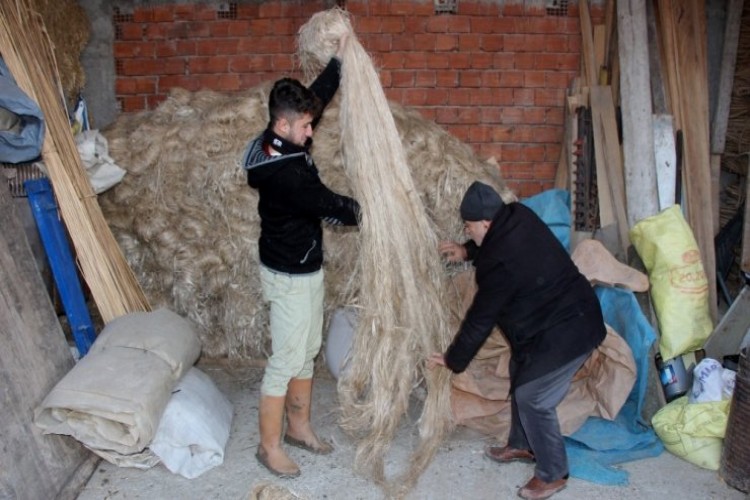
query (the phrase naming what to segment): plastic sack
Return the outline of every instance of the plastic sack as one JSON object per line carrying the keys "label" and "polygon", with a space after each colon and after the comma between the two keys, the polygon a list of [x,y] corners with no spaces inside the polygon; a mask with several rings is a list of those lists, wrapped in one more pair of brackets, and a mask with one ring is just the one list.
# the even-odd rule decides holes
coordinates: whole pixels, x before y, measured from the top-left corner
{"label": "plastic sack", "polygon": [[89,180],[96,194],[99,194],[119,183],[125,175],[126,171],[117,165],[113,159],[109,156],[107,139],[97,130],[85,130],[75,136],[76,145],[82,162],[85,167]]}
{"label": "plastic sack", "polygon": [[167,469],[189,479],[194,478],[223,463],[224,450],[229,437],[233,411],[231,403],[216,387],[210,377],[193,366],[177,385],[174,392],[165,409],[154,437],[149,447],[154,454],[159,457]]}
{"label": "plastic sack", "polygon": [[697,403],[688,403],[688,396],[682,396],[663,407],[652,417],[652,423],[654,430],[663,443],[666,449],[675,455],[689,462],[706,469],[719,470],[723,441],[728,420],[729,406],[729,401],[725,400],[717,402]]}
{"label": "plastic sack", "polygon": [[0,162],[15,163],[29,162],[38,158],[41,153],[44,137],[45,127],[43,114],[37,103],[30,99],[17,85],[4,61],[0,57]]}
{"label": "plastic sack", "polygon": [[708,283],[696,241],[690,228],[683,216],[677,204],[654,216],[641,220],[630,230],[630,238],[648,271],[653,301],[661,336],[659,350],[664,359],[669,359],[701,348],[713,329],[713,324],[710,316]]}
{"label": "plastic sack", "polygon": [[693,370],[693,382],[692,389],[688,395],[689,403],[715,402],[731,398],[733,391],[735,379],[735,373],[731,370],[724,369],[716,359],[706,358],[701,361]]}

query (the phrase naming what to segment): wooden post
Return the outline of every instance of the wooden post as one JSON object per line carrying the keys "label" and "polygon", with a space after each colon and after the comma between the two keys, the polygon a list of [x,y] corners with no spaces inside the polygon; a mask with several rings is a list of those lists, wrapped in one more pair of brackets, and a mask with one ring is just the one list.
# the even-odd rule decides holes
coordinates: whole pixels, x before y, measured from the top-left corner
{"label": "wooden post", "polygon": [[656,180],[649,68],[645,62],[649,60],[645,0],[619,0],[617,4],[617,18],[620,71],[620,88],[622,116],[624,173],[628,223],[630,228],[642,219],[657,214],[659,210]]}

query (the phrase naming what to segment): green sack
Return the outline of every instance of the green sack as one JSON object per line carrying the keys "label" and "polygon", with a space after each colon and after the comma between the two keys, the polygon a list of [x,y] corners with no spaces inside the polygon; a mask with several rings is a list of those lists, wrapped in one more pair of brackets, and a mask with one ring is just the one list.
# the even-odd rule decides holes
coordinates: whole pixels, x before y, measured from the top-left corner
{"label": "green sack", "polygon": [[678,205],[674,205],[653,216],[640,221],[630,230],[630,238],[648,272],[651,293],[660,331],[660,352],[663,359],[668,360],[682,354],[700,349],[713,330],[713,323],[710,316],[708,282],[695,238]]}
{"label": "green sack", "polygon": [[672,401],[657,412],[652,418],[652,424],[657,435],[661,440],[668,451],[698,466],[712,470],[719,470],[723,441],[727,425],[730,400],[702,403],[688,403],[687,395]]}

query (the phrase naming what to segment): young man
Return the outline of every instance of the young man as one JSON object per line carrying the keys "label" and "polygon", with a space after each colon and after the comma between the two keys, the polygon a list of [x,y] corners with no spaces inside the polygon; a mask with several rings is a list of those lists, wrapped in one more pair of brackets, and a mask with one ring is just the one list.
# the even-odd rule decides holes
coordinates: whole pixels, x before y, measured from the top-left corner
{"label": "young man", "polygon": [[322,183],[310,153],[313,131],[325,107],[338,89],[341,61],[345,39],[341,39],[337,53],[308,90],[297,80],[284,78],[274,84],[269,97],[270,122],[266,130],[249,144],[243,159],[243,166],[247,170],[248,184],[259,191],[258,209],[261,220],[259,247],[261,281],[264,299],[270,303],[270,322],[272,349],[263,377],[259,410],[260,441],[256,457],[269,471],[280,477],[297,477],[301,471],[280,446],[285,409],[288,426],[283,440],[287,443],[317,454],[331,453],[332,446],[318,438],[310,423],[313,366],[322,342],[324,286],[321,220],[334,225],[358,225],[359,205],[354,199],[334,193]]}
{"label": "young man", "polygon": [[547,498],[565,487],[568,475],[567,457],[555,409],[566,394],[575,373],[607,334],[598,300],[586,278],[580,274],[564,248],[542,220],[530,209],[519,203],[505,204],[493,187],[474,181],[464,196],[460,208],[466,235],[471,239],[464,245],[454,242],[441,242],[438,250],[449,262],[472,260],[476,270],[477,292],[457,334],[445,354],[433,353],[428,360],[428,366],[444,365],[458,374],[464,370],[497,325],[508,339],[512,355],[510,365],[512,408],[511,426],[507,446],[488,446],[484,452],[490,459],[502,463],[520,460],[537,462],[534,475],[518,492],[525,499]]}

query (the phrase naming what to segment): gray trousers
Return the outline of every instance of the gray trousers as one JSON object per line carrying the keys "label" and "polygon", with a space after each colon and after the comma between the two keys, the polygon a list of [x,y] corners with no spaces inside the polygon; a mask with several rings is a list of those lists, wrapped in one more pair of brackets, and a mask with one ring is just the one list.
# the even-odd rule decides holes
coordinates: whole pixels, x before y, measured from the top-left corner
{"label": "gray trousers", "polygon": [[539,378],[515,388],[512,398],[512,418],[508,444],[514,448],[531,450],[535,456],[536,463],[535,476],[545,482],[551,482],[562,478],[568,474],[568,465],[564,442],[560,429],[556,411],[557,406],[567,393],[575,374],[591,353],[587,353],[573,360],[554,371]]}

